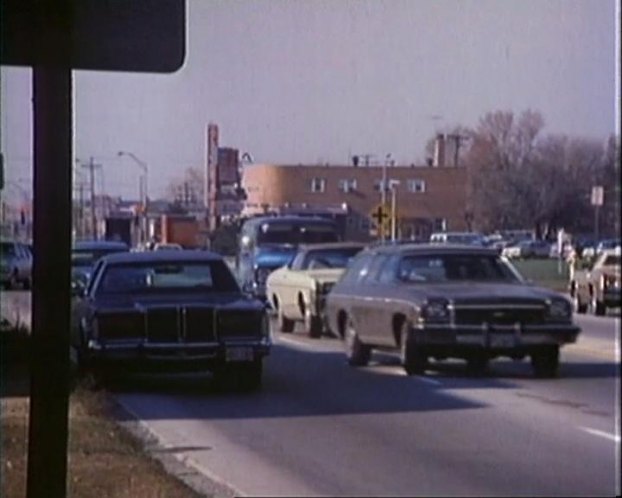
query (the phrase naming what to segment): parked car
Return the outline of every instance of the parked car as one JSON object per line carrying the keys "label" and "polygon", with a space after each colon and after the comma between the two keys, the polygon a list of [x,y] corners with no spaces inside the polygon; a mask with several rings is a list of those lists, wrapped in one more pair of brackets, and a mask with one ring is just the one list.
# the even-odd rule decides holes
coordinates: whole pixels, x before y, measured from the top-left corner
{"label": "parked car", "polygon": [[279,329],[283,332],[292,332],[296,321],[303,321],[305,328],[305,332],[311,337],[319,337],[324,329],[324,306],[326,296],[332,287],[341,276],[350,259],[364,248],[364,244],[343,242],[300,246],[297,252],[289,264],[273,272],[268,276],[266,284],[266,293],[273,308],[277,313]]}
{"label": "parked car", "polygon": [[125,242],[119,241],[91,240],[89,241],[79,241],[74,243],[71,254],[72,280],[81,279],[84,285],[88,280],[94,265],[102,257],[111,254],[130,251],[128,246]]}
{"label": "parked car", "polygon": [[468,246],[405,245],[373,248],[359,254],[326,298],[326,313],[329,324],[344,340],[348,362],[353,366],[367,365],[373,348],[399,351],[402,364],[408,374],[421,374],[429,367],[428,358],[440,360],[450,357],[465,359],[472,370],[484,372],[490,359],[503,355],[518,360],[529,356],[535,373],[538,377],[551,377],[557,375],[560,345],[575,342],[580,330],[573,322],[571,302],[562,294],[527,284],[511,264],[491,249]]}
{"label": "parked car", "polygon": [[5,289],[14,289],[20,285],[25,289],[30,289],[32,282],[32,267],[33,261],[32,254],[28,245],[15,241],[0,241],[0,281]]}
{"label": "parked car", "polygon": [[605,315],[607,308],[614,308],[622,306],[621,287],[621,252],[619,247],[615,249],[604,249],[592,264],[589,259],[581,258],[581,267],[575,270],[569,285],[569,292],[574,301],[575,307],[578,313],[585,313],[590,305],[594,314],[599,315]]}
{"label": "parked car", "polygon": [[523,259],[530,258],[549,258],[551,254],[551,243],[546,241],[536,240],[523,240],[512,245],[509,245],[502,249],[502,255],[510,259],[517,258]]}
{"label": "parked car", "polygon": [[243,294],[231,271],[218,254],[202,251],[154,251],[150,252],[116,254],[104,257],[97,262],[87,288],[76,293],[80,296],[73,309],[72,346],[78,365],[101,376],[119,376],[128,371],[172,371],[212,370],[218,385],[246,389],[257,389],[261,384],[263,357],[269,354],[271,343],[268,318],[263,304]]}

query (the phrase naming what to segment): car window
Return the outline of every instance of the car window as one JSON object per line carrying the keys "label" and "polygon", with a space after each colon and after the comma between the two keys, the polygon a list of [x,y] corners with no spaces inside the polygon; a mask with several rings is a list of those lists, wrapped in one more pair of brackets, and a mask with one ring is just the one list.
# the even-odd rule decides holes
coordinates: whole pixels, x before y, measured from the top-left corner
{"label": "car window", "polygon": [[356,247],[354,248],[339,248],[312,250],[307,253],[303,263],[301,269],[340,268],[344,268],[347,267],[350,261],[361,249]]}
{"label": "car window", "polygon": [[390,256],[385,262],[380,271],[377,279],[379,283],[388,283],[392,282],[397,274],[397,269],[399,265],[400,259],[400,254],[396,254]]}
{"label": "car window", "polygon": [[485,255],[463,255],[450,254],[446,255],[413,255],[405,257],[400,264],[398,273],[400,280],[412,283],[429,283],[449,281],[502,281],[515,282],[520,281],[512,270],[497,257]]}
{"label": "car window", "polygon": [[172,262],[128,263],[108,265],[101,277],[101,281],[97,289],[97,294],[118,294],[148,292],[178,291],[191,292],[201,291],[234,292],[239,291],[236,281],[230,271],[223,262],[216,261],[212,262]]}
{"label": "car window", "polygon": [[618,255],[607,255],[607,256],[603,263],[604,266],[620,266],[621,262],[621,257]]}
{"label": "car window", "polygon": [[388,255],[384,254],[377,254],[370,263],[369,268],[365,277],[363,281],[366,283],[371,283],[376,282],[381,269],[384,264],[388,259]]}
{"label": "car window", "polygon": [[290,263],[289,265],[288,265],[290,269],[294,270],[298,270],[302,269],[303,263],[305,259],[305,254],[301,252],[299,252]]}
{"label": "car window", "polygon": [[360,280],[364,278],[367,273],[367,269],[372,258],[372,254],[364,253],[365,254],[360,254],[352,260],[350,266],[343,276],[341,282],[348,284],[353,284]]}

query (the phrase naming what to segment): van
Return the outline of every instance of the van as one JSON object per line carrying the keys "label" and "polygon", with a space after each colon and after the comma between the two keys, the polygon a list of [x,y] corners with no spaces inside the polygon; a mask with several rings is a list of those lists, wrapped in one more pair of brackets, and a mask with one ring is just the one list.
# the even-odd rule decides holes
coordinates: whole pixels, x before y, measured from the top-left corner
{"label": "van", "polygon": [[307,244],[333,242],[338,242],[340,239],[336,222],[326,218],[299,216],[268,216],[253,218],[245,221],[240,230],[236,264],[237,276],[244,290],[261,299],[265,300],[265,285],[268,275],[277,268],[287,265],[295,254],[299,244]]}

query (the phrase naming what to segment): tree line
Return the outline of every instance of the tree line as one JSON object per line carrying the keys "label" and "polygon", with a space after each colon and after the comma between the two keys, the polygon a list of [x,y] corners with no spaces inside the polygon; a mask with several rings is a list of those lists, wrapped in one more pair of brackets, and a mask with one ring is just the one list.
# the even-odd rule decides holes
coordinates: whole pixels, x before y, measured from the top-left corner
{"label": "tree line", "polygon": [[496,111],[485,114],[474,128],[456,127],[450,132],[466,138],[460,152],[460,164],[469,169],[468,202],[465,216],[474,229],[487,232],[501,229],[532,228],[539,238],[552,237],[561,228],[575,234],[593,234],[595,219],[595,208],[591,204],[592,186],[604,187],[604,202],[598,213],[599,235],[604,236],[620,236],[620,138],[613,135],[603,140],[554,134],[543,134],[544,120],[539,111],[527,110],[516,116],[512,111]]}

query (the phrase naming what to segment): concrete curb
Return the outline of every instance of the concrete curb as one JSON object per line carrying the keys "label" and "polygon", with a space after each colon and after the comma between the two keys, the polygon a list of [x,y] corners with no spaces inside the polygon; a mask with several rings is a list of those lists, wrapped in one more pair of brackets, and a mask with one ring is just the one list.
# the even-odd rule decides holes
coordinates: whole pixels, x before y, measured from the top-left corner
{"label": "concrete curb", "polygon": [[143,443],[143,449],[149,456],[162,464],[166,472],[183,482],[196,492],[206,497],[231,498],[243,495],[204,468],[196,463],[192,458],[186,455],[173,452],[162,442],[157,433],[135,414],[112,395],[108,395],[115,407],[115,417],[119,425]]}

